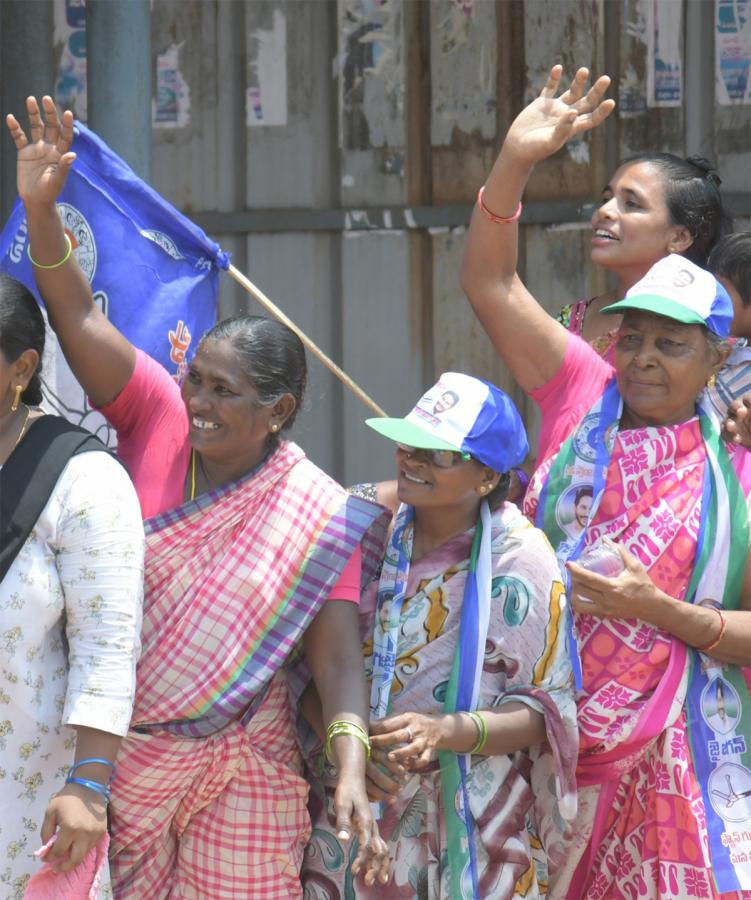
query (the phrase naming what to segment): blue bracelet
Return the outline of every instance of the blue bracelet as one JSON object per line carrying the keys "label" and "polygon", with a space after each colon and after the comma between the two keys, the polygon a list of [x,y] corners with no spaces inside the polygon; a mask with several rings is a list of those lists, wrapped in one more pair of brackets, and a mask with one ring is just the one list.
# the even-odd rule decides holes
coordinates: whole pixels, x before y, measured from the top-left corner
{"label": "blue bracelet", "polygon": [[103,758],[87,758],[80,761],[71,766],[68,773],[71,774],[80,767],[87,764],[99,764],[104,765],[112,769],[114,773],[115,766],[114,762],[108,760]]}
{"label": "blue bracelet", "polygon": [[66,779],[66,784],[75,784],[83,786],[95,792],[104,797],[107,802],[109,802],[111,795],[111,791],[108,786],[86,779],[74,777],[70,775]]}

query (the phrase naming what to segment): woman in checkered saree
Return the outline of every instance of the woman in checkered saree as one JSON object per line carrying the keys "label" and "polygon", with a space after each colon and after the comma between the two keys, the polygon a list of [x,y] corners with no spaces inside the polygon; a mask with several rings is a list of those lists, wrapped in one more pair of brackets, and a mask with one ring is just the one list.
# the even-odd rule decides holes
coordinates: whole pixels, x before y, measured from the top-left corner
{"label": "woman in checkered saree", "polygon": [[118,431],[118,450],[136,485],[147,531],[143,644],[131,730],[118,756],[111,808],[113,884],[117,898],[243,898],[293,898],[301,895],[299,868],[310,831],[301,759],[296,742],[286,669],[302,651],[323,700],[325,722],[349,722],[330,743],[338,767],[337,826],[345,841],[356,834],[364,857],[385,847],[373,830],[365,788],[365,743],[351,733],[367,726],[367,700],[358,633],[358,605],[362,580],[369,580],[382,556],[385,512],[380,506],[349,496],[279,433],[292,425],[305,388],[306,368],[303,344],[286,326],[254,316],[221,322],[202,339],[181,388],[157,363],[133,347],[96,306],[54,206],[73,160],[71,113],[59,120],[51,99],[45,98],[45,125],[35,100],[28,103],[32,144],[14,119],[10,128],[19,151],[18,181],[37,267],[34,274],[67,359],[91,399]]}

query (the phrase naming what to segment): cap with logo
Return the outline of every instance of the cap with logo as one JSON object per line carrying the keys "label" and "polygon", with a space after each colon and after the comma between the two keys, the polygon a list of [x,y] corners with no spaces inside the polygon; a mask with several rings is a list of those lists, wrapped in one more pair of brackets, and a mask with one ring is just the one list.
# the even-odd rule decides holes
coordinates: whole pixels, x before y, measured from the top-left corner
{"label": "cap with logo", "polygon": [[723,339],[728,337],[733,316],[732,302],[725,288],[713,275],[680,255],[671,254],[653,265],[644,277],[628,290],[625,298],[604,308],[602,313],[620,313],[630,310],[641,310],[655,313],[685,324],[696,324],[703,325]]}
{"label": "cap with logo", "polygon": [[474,458],[495,471],[503,473],[520,464],[525,458],[529,449],[524,425],[511,398],[497,387],[483,380],[462,373],[448,372],[442,375],[436,384],[422,396],[411,412],[403,418],[370,418],[365,423],[382,435],[400,443],[422,449],[442,449],[468,453]]}

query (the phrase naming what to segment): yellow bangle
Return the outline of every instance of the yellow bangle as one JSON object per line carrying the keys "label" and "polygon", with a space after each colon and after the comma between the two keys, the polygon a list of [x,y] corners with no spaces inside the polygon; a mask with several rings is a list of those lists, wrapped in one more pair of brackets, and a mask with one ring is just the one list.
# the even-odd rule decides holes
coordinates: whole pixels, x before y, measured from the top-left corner
{"label": "yellow bangle", "polygon": [[332,740],[336,737],[342,735],[348,735],[356,738],[362,743],[365,748],[368,760],[371,754],[370,744],[368,735],[364,728],[356,723],[345,720],[337,720],[329,724],[327,731],[326,746],[326,756],[329,761],[333,761],[331,751]]}
{"label": "yellow bangle", "polygon": [[72,243],[67,233],[63,233],[67,244],[67,251],[63,257],[59,262],[49,265],[45,265],[35,261],[31,254],[31,247],[29,243],[27,249],[27,255],[33,266],[45,270],[49,270],[57,268],[67,262],[71,255],[72,251]]}
{"label": "yellow bangle", "polygon": [[487,723],[483,715],[478,711],[472,711],[467,713],[475,725],[478,735],[476,743],[469,752],[472,755],[481,753],[485,746],[488,736],[488,730]]}

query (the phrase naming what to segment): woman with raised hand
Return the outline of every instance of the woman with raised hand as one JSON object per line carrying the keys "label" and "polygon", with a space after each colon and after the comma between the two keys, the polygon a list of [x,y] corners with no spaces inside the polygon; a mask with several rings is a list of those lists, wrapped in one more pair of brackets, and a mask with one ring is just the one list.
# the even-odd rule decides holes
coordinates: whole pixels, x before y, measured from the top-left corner
{"label": "woman with raised hand", "polygon": [[[133,705],[143,589],[143,528],[136,494],[122,465],[89,433],[41,410],[41,376],[46,324],[36,300],[22,284],[0,273],[0,811],[0,898],[11,900],[25,896],[110,896],[106,850],[107,808],[118,746],[127,732]],[[45,843],[45,867],[34,857]]]}
{"label": "woman with raised hand", "polygon": [[18,150],[18,190],[27,212],[29,248],[37,283],[68,362],[92,401],[118,430],[118,452],[130,469],[147,522],[143,647],[132,727],[120,751],[112,804],[112,875],[118,898],[289,898],[301,896],[299,870],[310,827],[306,806],[307,794],[288,695],[287,668],[301,647],[321,696],[331,752],[339,771],[335,800],[337,830],[344,843],[358,836],[357,868],[370,853],[372,880],[384,861],[365,792],[364,768],[368,750],[367,700],[358,635],[359,585],[381,559],[382,508],[346,495],[342,488],[314,466],[294,443],[280,438],[300,409],[307,374],[303,344],[287,327],[255,316],[222,321],[203,337],[181,387],[156,363],[129,343],[97,308],[54,205],[74,161],[72,113],[59,119],[51,98],[44,97],[44,121],[34,98],[28,98],[30,141],[13,115],[7,123]]}
{"label": "woman with raised hand", "polygon": [[[751,586],[747,503],[751,477],[748,452],[722,440],[713,420],[697,408],[697,399],[725,364],[733,307],[727,292],[712,275],[675,253],[662,258],[603,314],[621,316],[612,365],[540,308],[516,275],[518,222],[523,190],[533,165],[558,150],[569,138],[602,123],[615,104],[603,98],[610,80],[603,76],[586,92],[587,69],[579,69],[569,89],[557,97],[563,71],[555,66],[541,95],[515,118],[473,214],[462,273],[464,289],[497,350],[524,390],[540,405],[542,420],[538,465],[525,500],[525,512],[543,528],[569,571],[573,637],[580,656],[578,806],[572,847],[564,867],[551,882],[551,897],[578,898],[751,897],[751,868],[721,834],[737,831],[738,814],[751,814],[741,796],[751,772],[748,696],[739,667],[751,662]],[[568,529],[574,496],[585,486],[593,489],[586,527],[573,542]],[[725,706],[734,712],[722,734],[713,726],[720,683]],[[610,555],[610,576],[589,570]],[[666,219],[665,234],[680,235]]]}
{"label": "woman with raised hand", "polygon": [[314,777],[311,800],[314,829],[302,871],[306,895],[321,900],[341,900],[345,897],[436,900],[537,898],[545,896],[548,872],[566,858],[566,826],[575,812],[576,727],[571,668],[566,648],[564,592],[556,559],[546,539],[506,498],[510,469],[524,459],[528,448],[524,427],[510,398],[491,384],[461,373],[445,373],[404,419],[370,419],[368,425],[396,443],[397,491],[401,503],[379,579],[363,595],[363,647],[371,689],[371,759],[367,769],[371,799],[382,804],[381,834],[389,843],[393,874],[387,885],[350,885],[348,848],[336,839],[332,799],[321,796],[320,779]]}

